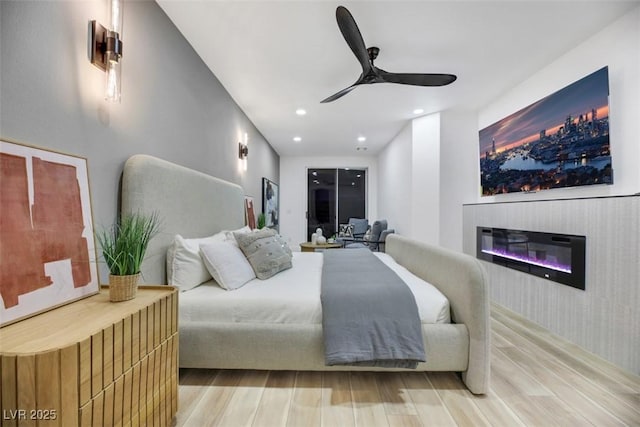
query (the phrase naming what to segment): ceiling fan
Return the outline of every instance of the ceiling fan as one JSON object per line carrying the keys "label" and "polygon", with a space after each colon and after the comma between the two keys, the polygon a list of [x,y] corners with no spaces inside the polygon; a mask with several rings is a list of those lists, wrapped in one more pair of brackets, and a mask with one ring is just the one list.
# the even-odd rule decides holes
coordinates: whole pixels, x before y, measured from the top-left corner
{"label": "ceiling fan", "polygon": [[374,65],[374,61],[377,57],[380,50],[378,47],[372,47],[366,48],[363,38],[353,17],[349,11],[343,6],[339,6],[336,10],[336,19],[341,32],[347,43],[360,63],[363,69],[362,73],[356,82],[352,85],[336,93],[321,101],[321,103],[326,103],[331,102],[345,95],[354,89],[359,85],[365,84],[382,83],[394,83],[421,86],[442,86],[447,85],[455,81],[457,77],[451,74],[430,74],[408,73],[390,73],[379,68]]}

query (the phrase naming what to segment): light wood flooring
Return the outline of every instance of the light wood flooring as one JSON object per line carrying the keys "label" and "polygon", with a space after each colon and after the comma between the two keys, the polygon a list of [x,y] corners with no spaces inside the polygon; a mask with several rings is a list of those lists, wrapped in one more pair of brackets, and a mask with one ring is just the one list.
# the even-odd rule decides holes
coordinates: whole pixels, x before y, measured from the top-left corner
{"label": "light wood flooring", "polygon": [[464,386],[458,375],[453,373],[394,373],[207,370],[185,369],[180,371],[179,390],[179,407],[174,426],[303,426],[502,426],[640,426],[640,377],[630,374],[555,336],[544,329],[497,305],[493,305],[491,317],[492,334],[491,389],[486,396],[474,396]]}

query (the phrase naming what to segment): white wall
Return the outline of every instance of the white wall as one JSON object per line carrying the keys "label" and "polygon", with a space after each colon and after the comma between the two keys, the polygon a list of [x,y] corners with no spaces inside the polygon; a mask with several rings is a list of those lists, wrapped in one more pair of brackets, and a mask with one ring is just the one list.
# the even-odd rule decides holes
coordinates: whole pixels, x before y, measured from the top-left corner
{"label": "white wall", "polygon": [[[441,223],[441,113],[437,113],[413,119],[378,155],[379,175],[379,197],[378,209],[381,217],[388,220],[390,228],[394,228],[396,232],[427,243],[440,245]],[[461,251],[462,243],[461,238],[457,248]]]}
{"label": "white wall", "polygon": [[[610,142],[615,184],[561,189],[545,190],[535,194],[521,194],[515,193],[496,196],[476,197],[479,202],[550,199],[632,194],[640,191],[640,145],[638,138],[640,130],[640,6],[585,41],[489,105],[479,111],[478,120],[479,130],[517,111],[605,66],[609,66],[610,104]],[[478,156],[477,144],[473,156]],[[479,175],[477,181],[479,186]]]}
{"label": "white wall", "polygon": [[441,113],[440,146],[440,232],[439,239],[440,245],[456,251],[463,251],[463,218],[462,207],[464,203],[475,200],[480,191],[479,186],[474,185],[479,175],[479,162],[477,156],[468,155],[469,152],[475,153],[478,145],[477,113],[470,111],[446,111]]}
{"label": "white wall", "polygon": [[436,113],[412,120],[412,128],[413,136],[412,140],[411,213],[411,237],[424,242],[439,245],[440,214],[440,113]]}
{"label": "white wall", "polygon": [[[480,129],[608,64],[609,70],[610,96],[610,135],[615,184],[608,186],[595,186],[543,191],[536,194],[509,194],[475,199],[483,203],[466,205],[464,209],[464,250],[475,256],[475,227],[484,226],[585,235],[587,247],[587,269],[586,290],[580,291],[498,266],[488,265],[492,299],[558,334],[636,374],[640,373],[640,361],[637,356],[638,342],[638,279],[640,272],[638,265],[637,197],[606,197],[602,196],[633,194],[640,192],[640,101],[640,6],[582,43],[479,112]],[[465,151],[477,159],[477,143],[472,152],[470,147]],[[479,187],[479,176],[475,176],[474,187]],[[520,201],[536,201],[532,203],[516,203]]]}
{"label": "white wall", "polygon": [[402,130],[378,155],[378,212],[381,219],[387,219],[389,227],[394,229],[397,233],[409,236],[412,231],[411,206],[412,188],[412,124],[408,123]]}
{"label": "white wall", "polygon": [[280,233],[288,242],[292,250],[299,250],[299,243],[307,241],[306,235],[307,231],[306,211],[307,207],[307,169],[312,168],[367,168],[367,216],[371,222],[378,218],[377,204],[378,188],[378,174],[376,157],[291,157],[280,157]]}

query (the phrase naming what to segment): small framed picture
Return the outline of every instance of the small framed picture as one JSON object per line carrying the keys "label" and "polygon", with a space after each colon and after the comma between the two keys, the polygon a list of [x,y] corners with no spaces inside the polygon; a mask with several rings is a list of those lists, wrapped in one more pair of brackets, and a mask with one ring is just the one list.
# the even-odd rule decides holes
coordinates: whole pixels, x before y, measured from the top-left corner
{"label": "small framed picture", "polygon": [[252,230],[256,228],[256,220],[254,207],[253,198],[249,196],[245,196],[245,222]]}

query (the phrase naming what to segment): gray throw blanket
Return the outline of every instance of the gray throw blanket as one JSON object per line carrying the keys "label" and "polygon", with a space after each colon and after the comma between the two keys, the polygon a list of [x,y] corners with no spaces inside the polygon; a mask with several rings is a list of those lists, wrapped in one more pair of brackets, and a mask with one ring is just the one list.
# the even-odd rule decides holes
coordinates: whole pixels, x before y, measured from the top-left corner
{"label": "gray throw blanket", "polygon": [[425,354],[420,319],[414,296],[405,283],[388,267],[367,249],[325,250],[321,285],[321,298],[326,365],[348,365],[376,367],[394,367],[415,369],[418,362],[425,361]]}

